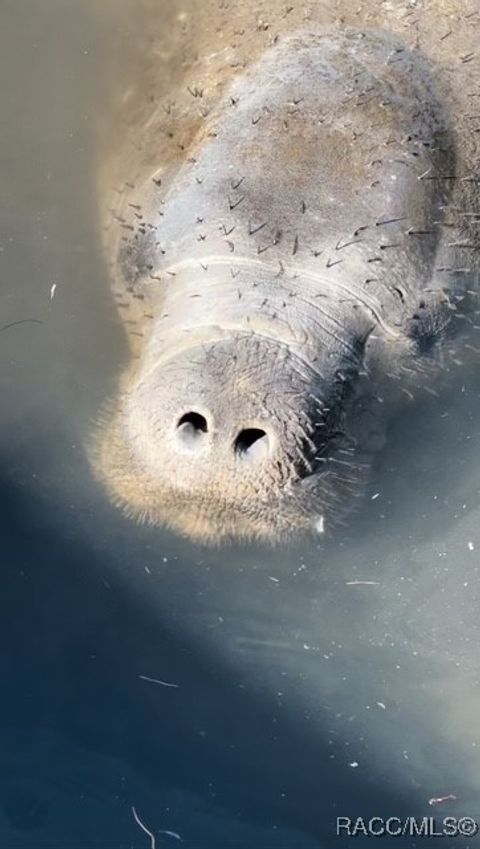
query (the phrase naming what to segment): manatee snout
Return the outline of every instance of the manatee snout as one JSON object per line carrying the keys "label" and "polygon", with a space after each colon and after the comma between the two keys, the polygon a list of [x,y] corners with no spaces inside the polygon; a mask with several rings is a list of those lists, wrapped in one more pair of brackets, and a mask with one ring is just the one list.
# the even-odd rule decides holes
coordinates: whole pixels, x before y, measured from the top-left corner
{"label": "manatee snout", "polygon": [[[263,382],[261,372],[268,369],[268,362],[276,357],[277,352],[272,344],[264,344],[264,361],[248,372],[237,366],[241,352],[231,343],[219,343],[200,348],[187,349],[183,355],[166,364],[169,383],[165,399],[165,406],[170,421],[173,453],[177,457],[179,466],[184,458],[186,462],[184,474],[195,479],[202,463],[218,465],[217,474],[222,475],[221,466],[239,463],[255,465],[277,455],[280,449],[282,426],[282,414],[268,408],[268,400],[274,390],[271,373]],[[189,489],[195,480],[188,480]],[[159,379],[163,385],[163,371]]]}
{"label": "manatee snout", "polygon": [[[137,514],[154,523],[165,523],[201,539],[216,541],[234,536],[276,540],[300,529],[314,529],[329,506],[329,489],[338,493],[332,482],[331,453],[336,440],[340,405],[332,400],[330,388],[324,385],[315,369],[281,342],[252,334],[237,334],[196,345],[192,343],[170,356],[167,345],[163,359],[141,370],[124,398],[116,419],[116,437],[106,448],[130,453],[127,459],[116,457],[110,464],[111,469],[136,470],[131,490],[137,492]],[[301,485],[315,478],[315,487]]]}

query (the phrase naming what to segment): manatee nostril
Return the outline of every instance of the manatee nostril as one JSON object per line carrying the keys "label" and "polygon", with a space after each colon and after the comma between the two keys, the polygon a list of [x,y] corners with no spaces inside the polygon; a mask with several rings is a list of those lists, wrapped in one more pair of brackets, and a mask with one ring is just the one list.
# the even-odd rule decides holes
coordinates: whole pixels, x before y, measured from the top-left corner
{"label": "manatee nostril", "polygon": [[207,421],[204,416],[194,411],[187,412],[179,420],[177,424],[177,428],[182,428],[184,425],[188,425],[190,430],[206,433],[208,430]]}
{"label": "manatee nostril", "polygon": [[241,431],[235,439],[234,448],[236,455],[245,459],[254,460],[260,459],[265,456],[269,448],[269,442],[267,434],[264,430],[257,428],[248,428]]}
{"label": "manatee nostril", "polygon": [[179,444],[188,451],[197,451],[200,447],[205,445],[203,437],[208,431],[207,419],[202,415],[194,411],[191,411],[181,416],[176,427],[176,434]]}

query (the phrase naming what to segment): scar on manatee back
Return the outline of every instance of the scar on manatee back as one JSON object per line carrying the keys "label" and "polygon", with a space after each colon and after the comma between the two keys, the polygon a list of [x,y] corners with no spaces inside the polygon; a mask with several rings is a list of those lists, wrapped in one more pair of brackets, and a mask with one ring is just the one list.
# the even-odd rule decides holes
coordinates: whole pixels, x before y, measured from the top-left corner
{"label": "scar on manatee back", "polygon": [[[458,159],[448,111],[435,89],[435,69],[393,35],[378,30],[332,29],[287,34],[242,72],[234,72],[198,122],[198,99],[184,90],[173,92],[168,108],[150,117],[157,129],[154,146],[139,147],[138,177],[115,194],[106,248],[112,267],[112,289],[131,344],[131,360],[119,380],[118,392],[94,438],[93,466],[115,501],[133,518],[167,527],[209,544],[241,539],[278,543],[293,535],[327,530],[344,520],[364,490],[375,454],[384,443],[386,420],[410,396],[428,389],[444,369],[448,344],[462,326],[467,292],[473,288],[474,270],[465,266],[462,241],[465,218],[455,214],[470,199],[454,177]],[[199,126],[179,155],[175,129],[193,122]],[[447,286],[439,269],[464,268]]]}

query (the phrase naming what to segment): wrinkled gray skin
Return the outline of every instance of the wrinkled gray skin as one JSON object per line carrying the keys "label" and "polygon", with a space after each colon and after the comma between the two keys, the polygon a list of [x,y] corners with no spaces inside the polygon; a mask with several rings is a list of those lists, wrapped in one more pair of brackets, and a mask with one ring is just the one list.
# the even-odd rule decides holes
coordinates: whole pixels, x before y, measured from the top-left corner
{"label": "wrinkled gray skin", "polygon": [[476,54],[480,29],[473,5],[466,1],[365,4],[354,9],[347,3],[285,6],[272,0],[263,4],[164,3],[160,22],[145,2],[125,38],[123,80],[119,84],[101,191],[105,202],[105,243],[115,297],[131,342],[131,359],[95,444],[95,466],[116,500],[133,515],[211,542],[237,537],[277,541],[298,532],[327,530],[345,516],[364,486],[374,455],[383,442],[385,423],[400,404],[429,389],[463,357],[467,328],[474,323],[480,240],[478,142],[479,68]]}

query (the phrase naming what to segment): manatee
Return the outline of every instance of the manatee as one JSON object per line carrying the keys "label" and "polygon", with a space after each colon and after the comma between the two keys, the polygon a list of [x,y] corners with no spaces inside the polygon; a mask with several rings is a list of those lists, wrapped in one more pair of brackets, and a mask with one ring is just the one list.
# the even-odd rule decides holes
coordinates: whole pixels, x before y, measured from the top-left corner
{"label": "manatee", "polygon": [[152,12],[138,19],[138,56],[129,64],[112,109],[111,132],[103,174],[104,241],[114,296],[129,342],[129,358],[95,438],[93,466],[113,497],[130,515],[210,543],[244,538],[276,543],[293,535],[328,530],[344,520],[364,490],[390,420],[400,407],[434,388],[461,362],[474,328],[480,245],[478,114],[480,74],[476,52],[479,18],[470,2],[363,4],[354,11],[348,1],[289,7],[267,0],[259,9],[249,0],[233,8],[224,3],[166,4],[163,23]]}

